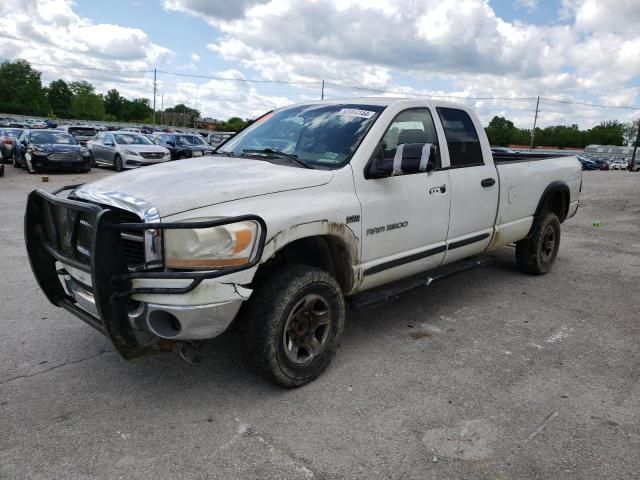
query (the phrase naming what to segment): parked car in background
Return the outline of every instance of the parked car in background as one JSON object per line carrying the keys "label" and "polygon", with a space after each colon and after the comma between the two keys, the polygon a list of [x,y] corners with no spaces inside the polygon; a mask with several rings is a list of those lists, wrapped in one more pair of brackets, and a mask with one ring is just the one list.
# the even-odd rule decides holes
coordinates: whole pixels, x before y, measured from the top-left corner
{"label": "parked car in background", "polygon": [[55,120],[49,119],[48,118],[45,122],[47,126],[47,128],[53,129],[57,128],[58,124]]}
{"label": "parked car in background", "polygon": [[491,149],[492,153],[507,153],[511,154],[512,153],[516,153],[516,151],[512,149],[507,147],[497,146],[491,146]]}
{"label": "parked car in background", "polygon": [[614,160],[610,162],[609,167],[610,170],[624,170],[628,169],[628,162],[625,160]]}
{"label": "parked car in background", "polygon": [[1,151],[0,152],[0,177],[3,177],[4,175],[4,168],[5,170],[4,163],[4,158]]}
{"label": "parked car in background", "polygon": [[15,142],[18,137],[22,133],[23,129],[15,128],[2,128],[0,131],[0,153],[4,159],[4,162],[10,162],[13,155],[13,151]]}
{"label": "parked car in background", "polygon": [[237,132],[212,132],[205,137],[208,143],[213,146],[216,147],[220,145],[226,141],[234,136]]}
{"label": "parked car in background", "polygon": [[161,163],[171,160],[171,154],[167,148],[155,144],[144,135],[133,132],[123,131],[102,132],[88,142],[87,146],[91,156],[93,166],[106,165],[113,166],[116,171]]}
{"label": "parked car in background", "polygon": [[157,133],[153,135],[157,139],[157,143],[167,148],[170,152],[173,160],[189,158],[212,154],[214,150],[200,135],[177,133]]}
{"label": "parked car in background", "polygon": [[84,125],[67,125],[59,128],[60,131],[63,131],[68,133],[75,137],[79,144],[84,145],[92,138],[97,134],[96,130],[92,127]]}
{"label": "parked car in background", "polygon": [[124,127],[119,129],[116,131],[131,132],[138,133],[142,133],[140,128],[134,127]]}
{"label": "parked car in background", "polygon": [[22,166],[27,168],[30,173],[34,173],[40,170],[74,170],[82,172],[89,172],[91,168],[88,150],[80,144],[75,137],[67,132],[52,130],[29,130],[25,129],[18,138],[13,151],[13,161],[14,167]]}
{"label": "parked car in background", "polygon": [[590,160],[594,161],[598,166],[599,170],[609,170],[609,166],[610,162],[609,160],[597,157],[595,158],[591,157]]}
{"label": "parked car in background", "polygon": [[583,156],[577,155],[576,158],[580,161],[583,170],[598,170],[600,169],[598,164],[594,161],[588,158]]}

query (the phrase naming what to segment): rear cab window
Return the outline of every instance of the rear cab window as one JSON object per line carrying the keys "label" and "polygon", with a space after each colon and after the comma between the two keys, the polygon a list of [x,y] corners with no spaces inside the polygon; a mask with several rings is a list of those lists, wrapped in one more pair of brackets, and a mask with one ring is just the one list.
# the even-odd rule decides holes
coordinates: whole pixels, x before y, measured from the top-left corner
{"label": "rear cab window", "polygon": [[465,111],[457,109],[438,107],[437,111],[443,126],[449,152],[451,168],[456,168],[478,166],[484,165],[484,161],[480,141],[476,129],[470,116]]}

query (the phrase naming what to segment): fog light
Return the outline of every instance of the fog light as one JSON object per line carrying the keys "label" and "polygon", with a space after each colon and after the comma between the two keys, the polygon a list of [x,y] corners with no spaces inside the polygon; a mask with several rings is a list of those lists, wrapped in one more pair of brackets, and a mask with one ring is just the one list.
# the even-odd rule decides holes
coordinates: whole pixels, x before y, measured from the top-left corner
{"label": "fog light", "polygon": [[148,320],[149,326],[153,333],[161,337],[167,337],[169,338],[177,336],[181,331],[181,325],[178,319],[172,314],[168,312],[160,310],[154,310],[149,315]]}

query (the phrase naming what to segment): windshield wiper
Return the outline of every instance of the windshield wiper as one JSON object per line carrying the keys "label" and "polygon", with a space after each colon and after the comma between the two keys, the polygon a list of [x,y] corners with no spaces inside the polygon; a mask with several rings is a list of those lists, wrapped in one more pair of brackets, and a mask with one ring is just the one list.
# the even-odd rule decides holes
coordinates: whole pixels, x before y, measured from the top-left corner
{"label": "windshield wiper", "polygon": [[244,149],[242,154],[249,153],[265,154],[281,158],[285,158],[290,160],[295,163],[304,168],[312,169],[312,167],[296,157],[298,156],[270,148],[266,148],[264,149]]}

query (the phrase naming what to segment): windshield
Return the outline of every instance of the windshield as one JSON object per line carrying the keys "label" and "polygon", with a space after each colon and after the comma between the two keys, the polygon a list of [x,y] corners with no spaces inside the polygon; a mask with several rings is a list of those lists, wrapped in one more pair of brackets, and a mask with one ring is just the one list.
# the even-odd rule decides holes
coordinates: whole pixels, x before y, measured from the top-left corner
{"label": "windshield", "polygon": [[75,135],[91,137],[95,136],[97,133],[95,129],[84,127],[72,127],[67,130],[73,135]]}
{"label": "windshield", "polygon": [[191,135],[178,135],[177,137],[176,135],[176,140],[177,144],[186,145],[201,145],[205,144],[204,140],[203,140],[199,137]]}
{"label": "windshield", "polygon": [[379,114],[384,110],[385,106],[350,104],[316,104],[290,107],[267,114],[255,121],[252,125],[229,140],[216,151],[241,156],[248,150],[266,150],[279,151],[296,157],[307,165],[334,168],[341,166],[348,162],[363,138]]}
{"label": "windshield", "polygon": [[149,145],[153,143],[150,140],[142,135],[134,134],[136,133],[128,134],[119,133],[114,135],[117,144],[126,145]]}
{"label": "windshield", "polygon": [[32,144],[58,144],[77,145],[77,142],[73,136],[66,133],[58,132],[40,132],[36,133],[32,133],[30,137]]}

